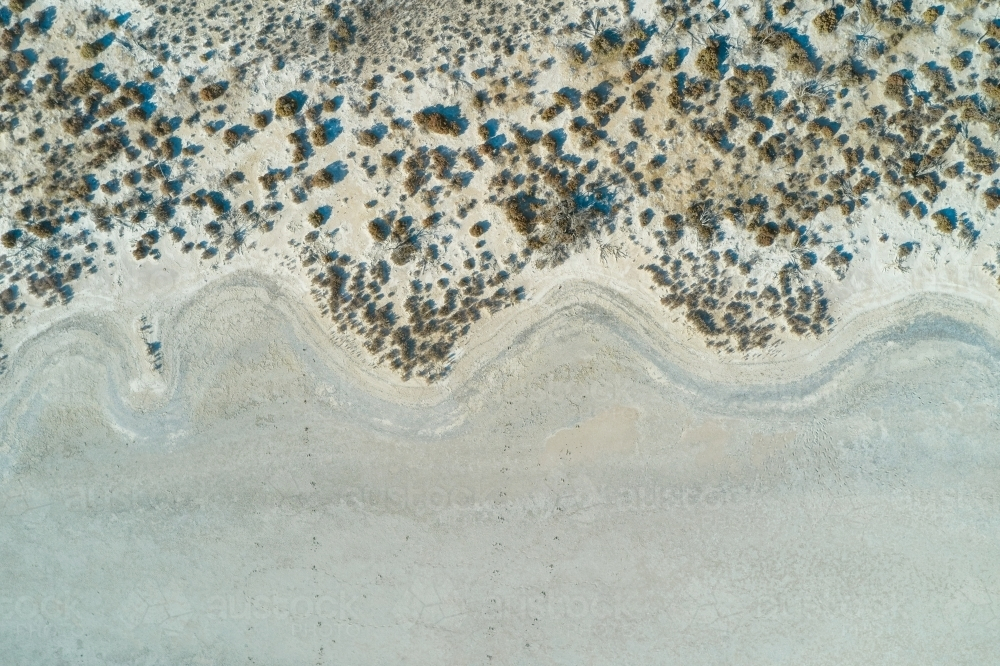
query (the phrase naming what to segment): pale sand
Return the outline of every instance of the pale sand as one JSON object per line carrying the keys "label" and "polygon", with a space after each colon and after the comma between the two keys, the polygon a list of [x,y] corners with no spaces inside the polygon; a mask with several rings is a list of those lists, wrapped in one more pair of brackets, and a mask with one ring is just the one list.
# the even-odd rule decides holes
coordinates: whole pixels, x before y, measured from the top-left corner
{"label": "pale sand", "polygon": [[788,380],[776,380],[769,365],[754,369],[756,384],[716,379],[747,368],[686,366],[683,353],[620,313],[630,302],[602,300],[594,287],[525,309],[533,317],[472,346],[448,381],[427,388],[392,382],[325,342],[317,322],[278,284],[245,274],[212,285],[167,309],[158,326],[165,372],[157,373],[123,318],[93,314],[70,318],[23,342],[2,382],[6,476],[2,528],[6,663],[305,663],[872,663],[984,663],[997,651],[997,457],[999,348],[993,331],[968,323],[982,307],[953,298],[921,301],[860,315],[806,363],[787,362]]}

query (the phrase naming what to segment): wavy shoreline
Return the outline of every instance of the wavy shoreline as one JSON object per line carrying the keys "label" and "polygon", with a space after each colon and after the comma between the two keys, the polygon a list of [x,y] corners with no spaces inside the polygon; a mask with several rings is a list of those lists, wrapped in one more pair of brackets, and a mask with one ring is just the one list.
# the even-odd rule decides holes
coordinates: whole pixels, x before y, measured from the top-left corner
{"label": "wavy shoreline", "polygon": [[[940,291],[916,294],[887,303],[880,303],[840,320],[835,330],[821,341],[803,341],[791,357],[782,358],[783,349],[772,358],[746,361],[729,359],[703,347],[700,338],[679,339],[671,329],[643,310],[643,304],[626,292],[581,280],[554,281],[527,303],[511,311],[501,313],[475,327],[445,380],[428,385],[419,380],[404,382],[389,370],[367,363],[368,357],[341,347],[343,341],[323,329],[323,323],[308,304],[299,304],[289,286],[271,276],[242,270],[201,287],[163,310],[159,323],[165,359],[162,398],[144,408],[156,410],[171,401],[180,380],[176,366],[185,343],[177,337],[177,327],[191,312],[241,298],[228,293],[221,301],[218,296],[234,288],[264,291],[269,306],[297,338],[311,342],[311,353],[319,355],[330,372],[336,368],[372,396],[403,405],[436,405],[457,394],[476,393],[476,378],[503,359],[523,353],[523,349],[545,344],[546,337],[599,324],[643,353],[663,379],[706,392],[722,390],[728,395],[752,389],[760,395],[807,394],[820,388],[849,360],[860,357],[885,344],[941,336],[970,342],[997,356],[1000,319],[991,312],[1000,312],[1000,302]],[[122,386],[135,379],[144,363],[122,311],[68,315],[8,347],[8,370],[1,379],[9,394],[27,370],[25,356],[50,345],[52,339],[82,328],[104,343],[107,357],[122,360],[111,373]],[[113,352],[115,345],[136,350],[132,355]],[[43,355],[52,356],[50,346]]]}

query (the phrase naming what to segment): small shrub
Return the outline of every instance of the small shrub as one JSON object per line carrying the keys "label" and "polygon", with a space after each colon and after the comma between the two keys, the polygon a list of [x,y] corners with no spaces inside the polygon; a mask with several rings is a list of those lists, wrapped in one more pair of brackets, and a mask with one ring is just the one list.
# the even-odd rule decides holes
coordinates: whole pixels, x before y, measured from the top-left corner
{"label": "small shrub", "polygon": [[478,222],[470,227],[470,235],[476,238],[478,238],[484,235],[486,231],[486,224],[482,222]]}
{"label": "small shrub", "polygon": [[94,59],[104,50],[102,44],[98,42],[94,42],[90,43],[87,43],[81,46],[80,53],[82,58],[87,59]]}
{"label": "small shrub", "polygon": [[935,225],[935,227],[940,233],[949,234],[953,232],[955,228],[955,224],[949,215],[948,215],[942,211],[938,211],[932,214],[931,218]]}
{"label": "small shrub", "polygon": [[996,79],[987,79],[982,82],[981,86],[984,93],[994,101],[1000,103],[1000,82]]}
{"label": "small shrub", "polygon": [[553,105],[543,110],[540,116],[542,120],[547,122],[554,119],[563,111],[563,107],[557,105]]}
{"label": "small shrub", "polygon": [[803,46],[793,39],[789,38],[785,44],[785,48],[787,60],[787,64],[790,69],[801,71],[811,74],[816,72],[816,68],[810,59],[808,53]]}
{"label": "small shrub", "polygon": [[383,242],[389,238],[389,232],[385,224],[379,220],[372,220],[368,226],[369,233],[376,242]]}
{"label": "small shrub", "polygon": [[414,115],[413,119],[416,124],[423,129],[435,133],[456,136],[460,135],[462,131],[460,123],[450,119],[440,112],[432,111],[421,111]]}
{"label": "small shrub", "polygon": [[151,248],[147,243],[145,239],[140,239],[136,244],[132,252],[133,256],[136,260],[141,260],[145,258],[150,254]]}
{"label": "small shrub", "polygon": [[1000,188],[993,187],[985,191],[983,196],[986,201],[987,210],[993,211],[1000,207]]}
{"label": "small shrub", "polygon": [[374,147],[380,142],[380,138],[377,133],[371,130],[363,130],[358,133],[358,143],[363,146],[368,147]]}
{"label": "small shrub", "polygon": [[835,8],[830,8],[818,14],[814,19],[813,24],[819,33],[824,34],[830,34],[835,32],[839,21],[837,17],[837,12]]}
{"label": "small shrub", "polygon": [[316,146],[321,147],[327,145],[328,141],[327,129],[322,125],[316,125],[310,133],[310,141]]}
{"label": "small shrub", "polygon": [[64,129],[69,133],[75,136],[79,135],[85,130],[86,122],[84,118],[78,115],[75,115],[64,120],[63,125]]}
{"label": "small shrub", "polygon": [[710,39],[708,45],[699,52],[695,62],[697,70],[708,78],[718,81],[721,77],[719,70],[720,61],[719,58],[719,43]]}
{"label": "small shrub", "polygon": [[610,30],[606,30],[593,38],[590,42],[590,47],[593,52],[600,57],[605,58],[609,58],[618,55],[623,49],[620,36],[617,32]]}
{"label": "small shrub", "polygon": [[985,175],[993,174],[997,170],[997,166],[989,155],[978,151],[970,151],[967,155],[967,164],[972,170]]}
{"label": "small shrub", "polygon": [[232,149],[239,145],[241,141],[241,135],[236,131],[229,127],[223,134],[223,142],[228,148]]}
{"label": "small shrub", "polygon": [[907,93],[909,84],[901,72],[896,72],[889,75],[885,84],[885,94],[888,98],[898,102],[902,106],[908,106]]}
{"label": "small shrub", "polygon": [[308,219],[309,223],[315,228],[319,227],[323,224],[324,220],[324,216],[322,212],[317,209],[309,214]]}
{"label": "small shrub", "polygon": [[217,82],[202,88],[199,94],[200,99],[205,102],[211,102],[221,97],[227,90],[223,84]]}
{"label": "small shrub", "polygon": [[317,187],[324,188],[330,188],[335,182],[333,175],[326,169],[322,169],[312,178],[312,184]]}
{"label": "small shrub", "polygon": [[252,120],[254,127],[258,129],[265,129],[268,125],[270,120],[267,113],[261,112],[253,114]]}
{"label": "small shrub", "polygon": [[300,109],[300,102],[294,97],[290,95],[285,95],[277,99],[275,106],[275,112],[278,117],[291,117],[297,114]]}
{"label": "small shrub", "polygon": [[664,56],[661,61],[661,67],[668,71],[675,71],[681,66],[682,58],[680,52],[675,50],[665,55]]}

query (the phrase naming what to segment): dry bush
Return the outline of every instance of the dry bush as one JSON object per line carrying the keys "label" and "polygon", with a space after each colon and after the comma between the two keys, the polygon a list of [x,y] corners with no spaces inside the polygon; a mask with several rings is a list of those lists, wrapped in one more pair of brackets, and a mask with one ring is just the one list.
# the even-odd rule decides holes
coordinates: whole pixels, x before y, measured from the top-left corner
{"label": "dry bush", "polygon": [[986,202],[987,210],[993,211],[1000,207],[1000,188],[993,187],[985,191],[983,195]]}
{"label": "dry bush", "polygon": [[319,227],[323,224],[324,220],[324,216],[322,212],[317,209],[309,214],[308,219],[309,223],[315,228]]}
{"label": "dry bush", "polygon": [[202,88],[199,94],[200,99],[205,102],[211,102],[221,97],[226,91],[225,86],[221,83],[216,82]]}
{"label": "dry bush", "polygon": [[228,148],[232,149],[239,145],[242,137],[239,133],[231,128],[227,128],[223,134],[223,142]]}
{"label": "dry bush", "polygon": [[966,161],[968,165],[972,170],[985,175],[993,174],[997,169],[995,162],[989,155],[983,152],[970,150],[966,156]]}
{"label": "dry bush", "polygon": [[291,117],[298,113],[300,108],[300,102],[294,97],[290,95],[285,95],[280,97],[279,97],[275,104],[275,112],[278,117]]}
{"label": "dry bush", "polygon": [[605,102],[604,98],[597,89],[593,89],[583,94],[583,102],[587,109],[594,111],[600,108],[600,106]]}
{"label": "dry bush", "polygon": [[328,142],[328,135],[325,126],[321,125],[315,125],[310,133],[310,140],[314,145],[319,147],[326,146]]}
{"label": "dry bush", "polygon": [[151,127],[151,131],[154,136],[161,137],[168,136],[173,133],[173,127],[169,120],[162,116],[159,116],[153,123]]}
{"label": "dry bush", "polygon": [[423,129],[435,133],[456,136],[460,135],[462,131],[461,126],[459,123],[448,118],[442,113],[434,111],[422,111],[415,114],[413,117],[414,122]]}
{"label": "dry bush", "polygon": [[380,141],[378,134],[371,130],[363,130],[358,133],[358,143],[363,146],[368,147],[375,147]]}
{"label": "dry bush", "polygon": [[486,231],[486,225],[482,222],[478,222],[470,227],[470,235],[476,238],[478,238],[484,235]]}
{"label": "dry bush", "polygon": [[368,226],[369,233],[376,242],[385,242],[389,237],[389,232],[385,224],[379,220],[372,220]]}
{"label": "dry bush", "polygon": [[269,119],[268,114],[263,112],[259,112],[254,114],[252,118],[252,122],[255,128],[259,129],[263,129],[267,127],[269,123]]}
{"label": "dry bush", "polygon": [[682,61],[682,57],[679,51],[675,50],[664,55],[660,62],[662,68],[668,71],[676,71],[680,66]]}
{"label": "dry bush", "polygon": [[334,176],[326,169],[322,169],[313,177],[312,182],[313,186],[321,188],[328,188],[335,184]]}
{"label": "dry bush", "polygon": [[503,210],[507,218],[511,223],[517,232],[526,236],[534,230],[534,224],[532,219],[524,209],[526,207],[518,197],[510,197],[503,203]]}
{"label": "dry bush", "polygon": [[813,24],[819,33],[824,34],[830,34],[835,32],[839,21],[837,17],[837,12],[835,8],[830,8],[818,14],[814,19]]}
{"label": "dry bush", "polygon": [[69,133],[75,136],[79,135],[85,130],[86,122],[84,118],[78,115],[75,115],[64,120],[63,125],[64,129]]}
{"label": "dry bush", "polygon": [[895,101],[904,106],[908,105],[907,93],[909,86],[908,82],[901,72],[894,72],[887,78],[884,89],[886,97]]}
{"label": "dry bush", "polygon": [[994,101],[1000,104],[1000,82],[996,79],[986,79],[981,83],[981,87],[984,93]]}
{"label": "dry bush", "polygon": [[953,232],[955,228],[955,224],[949,216],[942,211],[938,211],[932,214],[931,218],[934,223],[937,230],[942,233],[949,234]]}
{"label": "dry bush", "polygon": [[545,108],[540,115],[542,120],[548,122],[554,119],[563,111],[563,107],[556,105]]}
{"label": "dry bush", "polygon": [[85,59],[95,59],[104,49],[103,43],[98,42],[94,42],[90,43],[87,43],[81,46],[80,51],[81,57]]}
{"label": "dry bush", "polygon": [[590,42],[590,47],[594,54],[603,59],[608,59],[617,56],[623,51],[624,45],[619,34],[615,31],[611,30],[606,30],[593,37]]}
{"label": "dry bush", "polygon": [[714,40],[709,40],[708,45],[699,52],[695,62],[697,70],[708,78],[714,80],[719,80],[721,77],[719,70],[720,63],[719,56],[719,44]]}
{"label": "dry bush", "polygon": [[558,91],[553,94],[553,99],[556,106],[564,107],[568,107],[572,108],[573,104],[572,99],[565,93],[561,91]]}

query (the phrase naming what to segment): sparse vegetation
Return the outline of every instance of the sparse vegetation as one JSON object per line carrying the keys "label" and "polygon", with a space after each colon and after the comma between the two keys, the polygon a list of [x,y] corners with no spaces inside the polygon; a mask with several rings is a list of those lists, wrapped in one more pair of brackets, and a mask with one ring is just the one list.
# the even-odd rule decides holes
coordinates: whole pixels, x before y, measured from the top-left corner
{"label": "sparse vegetation", "polygon": [[[418,25],[421,3],[400,3],[384,16],[363,4],[288,3],[276,9],[213,7],[197,26],[183,6],[155,5],[156,37],[100,11],[80,22],[64,57],[50,48],[67,33],[44,28],[15,0],[0,36],[5,53],[0,130],[19,160],[0,169],[7,221],[0,222],[5,261],[53,265],[20,292],[1,291],[0,313],[61,300],[42,280],[66,274],[81,252],[69,239],[92,233],[96,247],[121,236],[124,259],[148,262],[175,251],[218,264],[257,247],[258,237],[281,225],[292,237],[282,260],[308,271],[318,305],[341,333],[358,337],[374,357],[406,376],[441,377],[459,340],[478,319],[520,301],[521,270],[550,270],[578,252],[622,262],[641,257],[659,299],[711,347],[742,354],[788,336],[820,336],[834,323],[821,285],[871,260],[855,224],[874,215],[873,202],[888,202],[887,240],[906,228],[906,243],[886,246],[904,271],[916,260],[913,248],[936,243],[949,252],[974,252],[983,224],[1000,206],[996,182],[1000,94],[995,65],[1000,22],[973,2],[946,12],[905,2],[775,3],[763,15],[754,7],[667,2],[654,17],[627,3],[623,10],[588,5],[583,16],[549,3],[492,8],[469,2],[437,23]],[[150,64],[137,72],[100,53],[118,38],[149,53]],[[274,90],[277,84],[295,90],[275,100],[254,98],[252,90]],[[439,99],[454,92],[454,104],[413,108],[412,101]],[[552,27],[546,41],[519,37]],[[169,230],[174,244],[158,242],[155,229]],[[194,72],[218,72],[199,84]]]}

